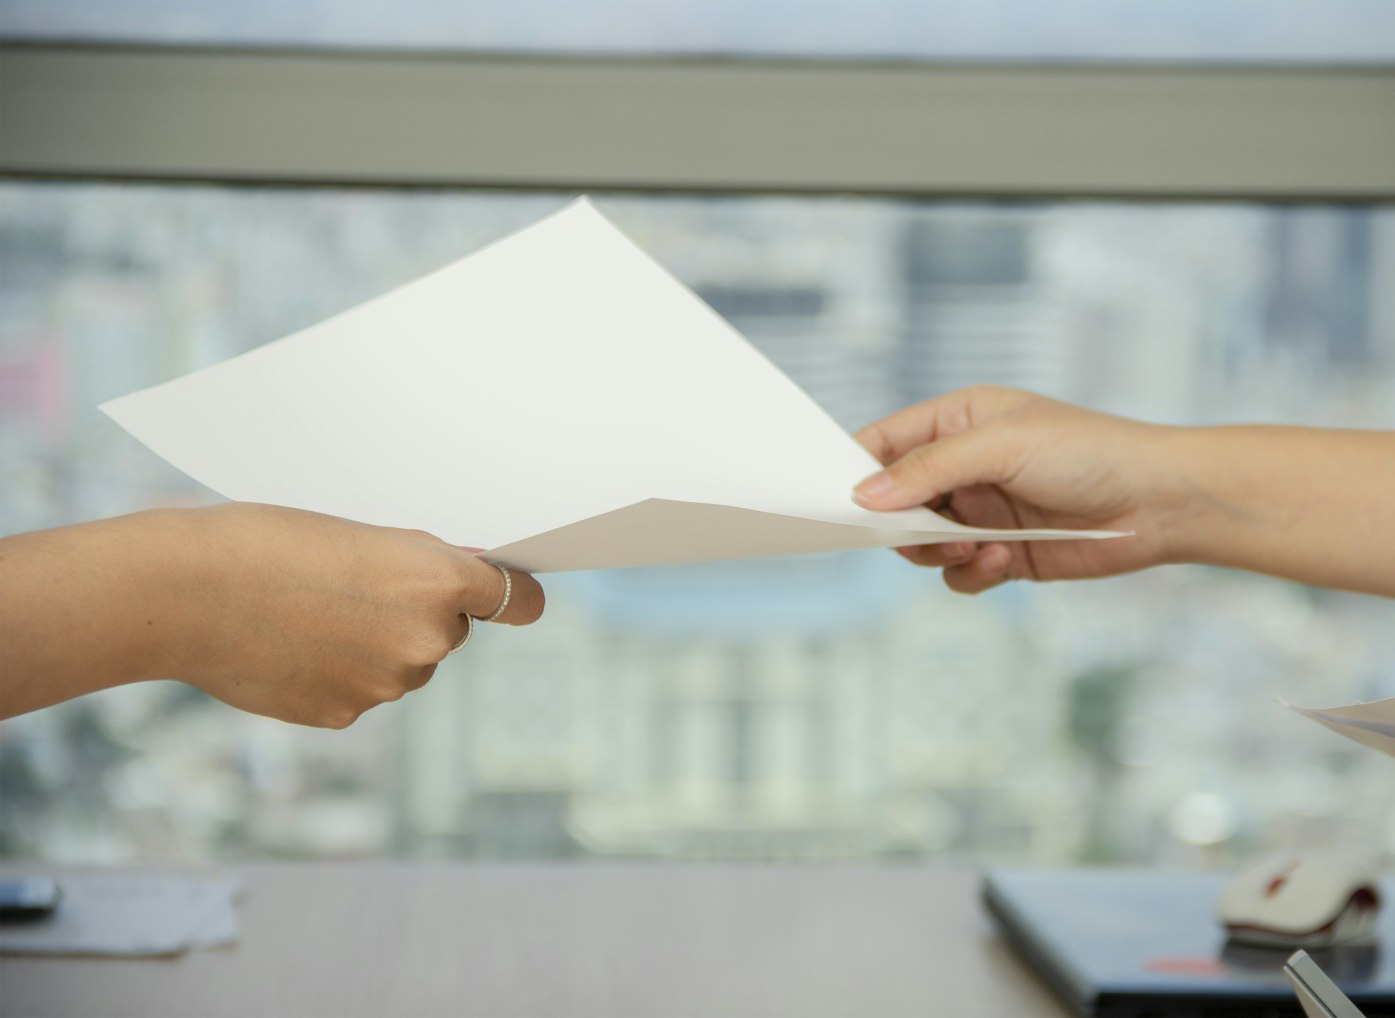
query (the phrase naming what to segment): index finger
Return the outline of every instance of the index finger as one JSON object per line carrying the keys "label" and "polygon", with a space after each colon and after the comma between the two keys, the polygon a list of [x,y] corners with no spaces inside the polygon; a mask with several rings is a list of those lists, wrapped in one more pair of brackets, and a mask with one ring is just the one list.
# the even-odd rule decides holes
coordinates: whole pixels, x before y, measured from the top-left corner
{"label": "index finger", "polygon": [[913,449],[950,435],[960,434],[1029,398],[1029,394],[1013,389],[986,385],[961,389],[911,405],[859,430],[852,436],[884,466],[896,461]]}

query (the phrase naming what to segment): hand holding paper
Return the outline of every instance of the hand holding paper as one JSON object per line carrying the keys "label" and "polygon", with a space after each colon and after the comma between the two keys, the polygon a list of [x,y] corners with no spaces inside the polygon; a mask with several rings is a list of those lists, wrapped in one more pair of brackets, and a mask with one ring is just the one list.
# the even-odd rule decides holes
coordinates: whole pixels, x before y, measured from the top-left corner
{"label": "hand holding paper", "polygon": [[295,723],[342,728],[373,706],[399,698],[429,681],[438,663],[473,631],[472,617],[509,625],[529,625],[543,613],[544,595],[535,579],[519,571],[508,577],[476,555],[414,530],[380,527],[280,506],[234,503],[206,507],[148,511],[0,539],[0,660],[5,664],[0,690],[0,717],[12,716],[114,685],[174,676],[241,710]]}
{"label": "hand holding paper", "polygon": [[216,366],[103,405],[108,414],[174,465],[231,499],[286,505],[383,525],[425,529],[452,543],[486,548],[488,558],[532,572],[683,562],[962,540],[1080,538],[1104,534],[1007,528],[978,532],[920,508],[876,514],[851,503],[850,489],[879,465],[800,390],[703,303],[635,247],[583,200],[508,239],[340,316]]}

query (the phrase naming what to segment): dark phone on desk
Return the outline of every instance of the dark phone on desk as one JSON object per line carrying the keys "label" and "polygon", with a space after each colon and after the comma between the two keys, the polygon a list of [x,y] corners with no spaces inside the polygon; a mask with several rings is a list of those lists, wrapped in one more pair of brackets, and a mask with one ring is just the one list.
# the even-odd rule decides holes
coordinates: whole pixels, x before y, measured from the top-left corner
{"label": "dark phone on desk", "polygon": [[56,881],[50,878],[0,879],[0,923],[32,922],[45,918],[54,912],[61,897],[61,889]]}

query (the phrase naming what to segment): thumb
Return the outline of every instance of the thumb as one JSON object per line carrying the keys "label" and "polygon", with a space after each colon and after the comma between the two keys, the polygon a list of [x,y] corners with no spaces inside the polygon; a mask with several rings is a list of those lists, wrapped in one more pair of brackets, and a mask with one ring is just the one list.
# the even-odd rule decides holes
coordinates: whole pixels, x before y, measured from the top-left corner
{"label": "thumb", "polygon": [[914,448],[879,472],[862,481],[853,491],[854,500],[868,510],[889,511],[922,505],[958,489],[978,484],[1000,484],[1009,481],[1015,474],[1016,451],[1007,432],[990,424]]}

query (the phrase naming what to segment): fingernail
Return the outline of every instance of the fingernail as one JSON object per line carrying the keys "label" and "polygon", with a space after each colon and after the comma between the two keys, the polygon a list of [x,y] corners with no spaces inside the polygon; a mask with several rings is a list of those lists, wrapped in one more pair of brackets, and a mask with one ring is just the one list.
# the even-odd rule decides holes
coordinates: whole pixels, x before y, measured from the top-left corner
{"label": "fingernail", "polygon": [[868,502],[879,501],[891,494],[894,488],[894,483],[890,475],[885,471],[881,471],[863,480],[854,489],[853,496],[856,501],[864,504]]}

